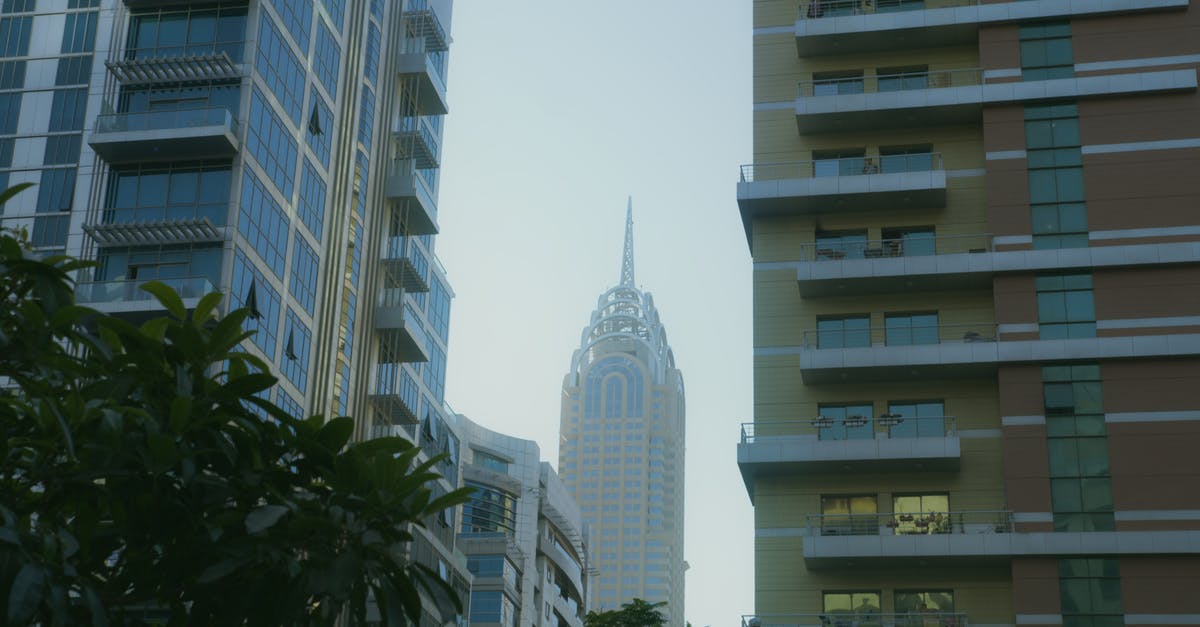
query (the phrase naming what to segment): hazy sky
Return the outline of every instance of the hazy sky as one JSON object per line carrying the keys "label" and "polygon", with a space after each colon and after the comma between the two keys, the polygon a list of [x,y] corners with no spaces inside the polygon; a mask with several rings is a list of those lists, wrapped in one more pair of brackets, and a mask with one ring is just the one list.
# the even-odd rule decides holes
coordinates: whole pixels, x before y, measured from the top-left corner
{"label": "hazy sky", "polygon": [[633,196],[637,283],[654,295],[687,389],[686,513],[687,617],[695,627],[738,624],[740,614],[753,612],[753,513],[735,463],[738,425],[752,417],[750,260],[734,197],[738,165],[751,160],[751,1],[610,0],[586,3],[573,0],[455,0],[439,213],[438,252],[457,295],[452,310],[446,399],[453,408],[489,428],[538,441],[544,458],[557,465],[561,381],[599,294],[618,282],[626,197]]}

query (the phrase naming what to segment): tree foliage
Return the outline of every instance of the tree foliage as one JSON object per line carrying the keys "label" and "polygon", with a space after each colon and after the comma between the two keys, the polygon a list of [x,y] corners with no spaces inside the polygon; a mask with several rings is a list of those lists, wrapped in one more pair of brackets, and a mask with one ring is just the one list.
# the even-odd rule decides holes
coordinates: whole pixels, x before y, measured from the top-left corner
{"label": "tree foliage", "polygon": [[419,589],[460,609],[452,591],[434,572],[404,558],[413,526],[466,499],[465,489],[435,499],[429,484],[439,476],[430,469],[437,460],[419,461],[418,448],[398,437],[351,443],[352,418],[297,420],[257,395],[277,382],[264,362],[238,349],[249,334],[243,331],[244,309],[217,316],[220,294],[205,295],[191,313],[173,291],[161,284],[146,284],[168,315],[137,325],[75,305],[70,273],[82,264],[67,258],[34,259],[16,238],[0,232],[0,533],[0,620],[11,625],[132,625],[152,619],[174,625],[330,625],[343,614],[351,625],[366,623],[370,594],[377,603],[385,625],[400,625],[421,615]]}
{"label": "tree foliage", "polygon": [[666,618],[659,609],[666,606],[666,602],[651,603],[639,598],[635,598],[630,602],[623,604],[620,610],[610,610],[602,612],[590,611],[585,618],[585,627],[663,627],[666,622]]}

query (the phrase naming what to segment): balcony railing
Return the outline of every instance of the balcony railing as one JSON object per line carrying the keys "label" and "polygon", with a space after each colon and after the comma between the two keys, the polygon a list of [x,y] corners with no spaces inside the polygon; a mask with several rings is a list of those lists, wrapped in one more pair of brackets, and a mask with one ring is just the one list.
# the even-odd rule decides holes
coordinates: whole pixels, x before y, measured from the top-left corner
{"label": "balcony railing", "polygon": [[979,5],[979,0],[904,0],[806,0],[799,3],[800,19],[817,19],[851,15],[865,15],[869,14],[924,10],[930,8],[938,8]]}
{"label": "balcony railing", "polygon": [[930,345],[957,343],[996,342],[996,323],[965,323],[894,326],[890,329],[885,326],[875,326],[838,331],[806,330],[802,332],[802,348],[807,349],[849,349],[858,348]]}
{"label": "balcony railing", "polygon": [[140,287],[153,280],[163,283],[175,290],[183,300],[199,298],[216,290],[210,280],[205,277],[186,277],[184,278],[167,278],[136,280],[122,280],[78,283],[76,289],[76,302],[82,304],[152,301],[155,297],[150,293]]}
{"label": "balcony railing", "polygon": [[865,416],[851,416],[844,418],[820,416],[810,420],[797,420],[745,423],[741,424],[741,443],[748,444],[775,439],[800,436],[815,437],[821,441],[839,441],[865,439],[942,438],[956,434],[956,419],[951,416],[901,416],[897,414],[886,414],[877,418],[869,418]]}
{"label": "balcony railing", "polygon": [[918,512],[897,512],[866,514],[839,514],[807,515],[806,520],[806,536],[872,536],[980,534],[1009,533],[1013,531],[1013,512],[1000,510],[984,511]]}
{"label": "balcony railing", "polygon": [[982,68],[958,68],[952,69],[876,75],[833,78],[800,81],[798,94],[800,98],[908,91],[978,85],[982,83]]}
{"label": "balcony railing", "polygon": [[96,134],[111,133],[196,128],[214,126],[225,126],[236,135],[239,126],[230,111],[222,106],[211,108],[187,109],[164,111],[104,114],[97,117],[95,128]]}
{"label": "balcony railing", "polygon": [[823,614],[770,614],[746,615],[742,617],[742,627],[968,627],[968,618],[966,612],[950,612],[925,610],[905,613],[881,613],[872,611],[854,612],[831,611]]}
{"label": "balcony railing", "polygon": [[966,235],[934,236],[912,236],[874,240],[844,240],[836,242],[802,244],[800,260],[809,262],[816,261],[839,261],[853,259],[870,259],[924,256],[966,253],[991,252],[992,234],[968,234]]}
{"label": "balcony railing", "polygon": [[741,166],[741,182],[749,182],[773,180],[816,178],[937,171],[943,168],[942,154],[937,152],[874,156],[861,156],[786,162],[754,164],[745,164]]}
{"label": "balcony railing", "polygon": [[228,211],[228,203],[217,203],[215,204],[126,208],[107,208],[102,210],[101,223],[105,225],[197,220],[206,218],[216,226],[223,226],[227,223]]}

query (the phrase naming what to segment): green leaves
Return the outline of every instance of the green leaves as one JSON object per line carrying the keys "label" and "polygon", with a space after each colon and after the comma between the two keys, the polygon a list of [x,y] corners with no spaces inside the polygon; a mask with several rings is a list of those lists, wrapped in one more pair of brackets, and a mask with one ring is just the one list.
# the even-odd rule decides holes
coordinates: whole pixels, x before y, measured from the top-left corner
{"label": "green leaves", "polygon": [[355,421],[349,417],[295,419],[259,396],[278,382],[264,361],[244,349],[246,311],[221,314],[221,294],[204,295],[190,315],[182,299],[163,283],[145,285],[168,314],[137,326],[74,304],[70,273],[82,265],[70,259],[35,260],[15,238],[0,234],[0,367],[0,376],[15,383],[16,392],[0,389],[0,618],[10,624],[132,624],[142,620],[132,608],[150,609],[178,624],[333,625],[344,614],[353,626],[365,623],[368,597],[377,599],[385,625],[421,617],[421,588],[440,599],[454,599],[439,579],[404,560],[414,527],[439,510],[465,501],[467,491],[457,490],[433,499],[436,460],[419,462],[420,449],[400,437],[354,443]]}

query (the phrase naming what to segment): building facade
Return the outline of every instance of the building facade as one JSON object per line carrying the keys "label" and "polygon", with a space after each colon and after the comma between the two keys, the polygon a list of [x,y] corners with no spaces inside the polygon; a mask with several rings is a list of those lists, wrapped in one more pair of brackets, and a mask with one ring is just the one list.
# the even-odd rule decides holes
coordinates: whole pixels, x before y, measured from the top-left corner
{"label": "building facade", "polygon": [[465,507],[459,534],[459,547],[466,553],[473,580],[469,619],[471,625],[499,625],[503,627],[581,627],[588,608],[589,560],[586,536],[578,506],[549,464],[541,461],[538,443],[489,430],[461,415],[455,415],[456,426],[463,437],[463,484],[476,490]]}
{"label": "building facade", "polygon": [[737,459],[755,509],[756,601],[745,625],[1200,625],[1200,547],[1200,395],[1200,213],[1200,101],[1196,93],[1200,45],[1200,12],[1186,0],[1115,0],[1111,2],[919,0],[760,0],[754,3],[754,164],[743,166],[737,195],[754,264],[754,416],[741,430]]}
{"label": "building facade", "polygon": [[580,505],[584,520],[592,528],[592,556],[599,575],[593,579],[591,603],[599,611],[615,609],[637,597],[650,602],[666,602],[671,627],[684,626],[684,456],[685,414],[683,382],[651,295],[636,287],[634,276],[632,208],[628,210],[620,285],[602,293],[563,382],[559,466],[564,482]]}
{"label": "building facade", "polygon": [[[0,184],[36,183],[2,208],[2,226],[27,230],[32,247],[46,254],[65,253],[97,262],[77,278],[79,303],[137,321],[163,312],[139,286],[154,279],[175,288],[190,307],[212,290],[225,294],[224,306],[251,309],[246,329],[256,332],[243,348],[268,362],[281,381],[263,395],[297,417],[318,413],[359,417],[357,437],[402,433],[433,454],[456,449],[442,401],[451,291],[434,253],[442,117],[447,111],[444,89],[452,0],[4,0],[0,10]],[[450,578],[465,595],[469,587],[465,559],[454,551],[456,513],[418,533],[413,555]],[[457,487],[456,459],[442,463],[441,492]],[[429,603],[429,623],[445,623],[444,608]]]}

